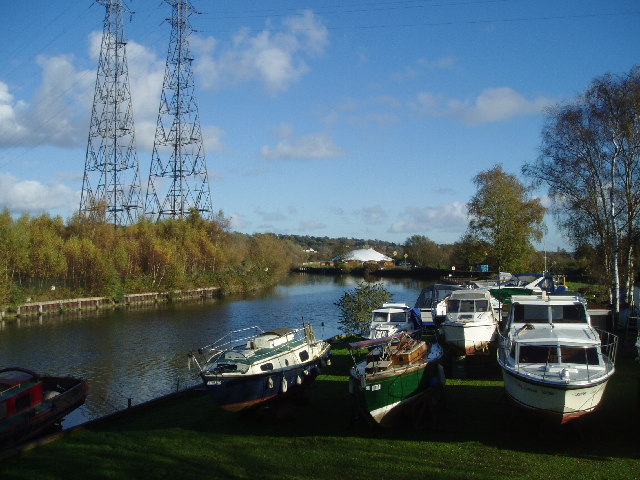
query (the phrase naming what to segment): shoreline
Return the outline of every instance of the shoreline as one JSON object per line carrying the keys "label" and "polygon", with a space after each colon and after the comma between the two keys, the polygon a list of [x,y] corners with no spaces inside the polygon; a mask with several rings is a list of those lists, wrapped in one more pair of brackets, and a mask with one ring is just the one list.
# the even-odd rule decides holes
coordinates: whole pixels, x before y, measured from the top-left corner
{"label": "shoreline", "polygon": [[156,304],[197,300],[221,298],[225,295],[222,287],[209,287],[186,290],[177,290],[169,292],[154,292],[131,294],[125,294],[122,301],[117,302],[105,297],[88,297],[25,303],[18,306],[15,312],[0,311],[0,322],[5,322],[27,317],[41,316],[83,311],[91,311],[134,306],[139,307]]}

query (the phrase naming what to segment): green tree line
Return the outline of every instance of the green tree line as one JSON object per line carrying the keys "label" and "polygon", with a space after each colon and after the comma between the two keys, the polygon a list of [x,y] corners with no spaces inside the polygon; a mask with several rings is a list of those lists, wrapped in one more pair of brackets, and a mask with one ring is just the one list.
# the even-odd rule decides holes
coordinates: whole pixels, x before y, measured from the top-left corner
{"label": "green tree line", "polygon": [[6,208],[0,215],[0,305],[15,305],[21,303],[28,297],[35,299],[50,299],[80,296],[106,296],[117,301],[126,293],[134,293],[204,287],[219,287],[228,292],[244,291],[276,282],[301,260],[301,251],[298,246],[269,234],[248,235],[230,232],[227,221],[221,213],[211,220],[204,219],[195,213],[184,219],[173,219],[154,222],[144,219],[129,227],[120,227],[75,216],[68,220],[47,215],[14,217]]}

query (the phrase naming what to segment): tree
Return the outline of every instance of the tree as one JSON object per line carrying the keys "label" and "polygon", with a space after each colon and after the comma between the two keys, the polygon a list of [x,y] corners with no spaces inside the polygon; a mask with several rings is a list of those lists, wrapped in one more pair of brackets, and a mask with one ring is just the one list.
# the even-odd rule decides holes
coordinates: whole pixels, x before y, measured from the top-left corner
{"label": "tree", "polygon": [[384,288],[383,283],[368,283],[363,281],[359,283],[353,291],[344,293],[340,299],[335,304],[340,308],[341,312],[339,322],[341,330],[347,334],[355,334],[362,335],[368,332],[370,323],[371,311],[380,306],[391,299],[392,294]]}
{"label": "tree", "polygon": [[505,173],[501,165],[496,165],[492,169],[478,173],[473,180],[477,188],[476,193],[467,205],[469,218],[468,236],[479,242],[484,242],[488,248],[487,261],[499,269],[509,271],[519,271],[526,269],[528,260],[534,250],[532,240],[541,241],[543,234],[543,218],[546,210],[538,199],[530,198],[528,189],[513,175]]}
{"label": "tree", "polygon": [[620,270],[625,279],[623,283],[629,292],[633,283],[633,251],[640,238],[640,67],[635,67],[627,74],[616,76],[608,74],[594,80],[587,90],[571,102],[554,106],[548,110],[542,132],[541,154],[536,161],[523,167],[523,173],[532,179],[532,185],[547,187],[549,196],[553,202],[552,211],[560,228],[576,248],[588,244],[600,250],[615,312],[619,309]]}
{"label": "tree", "polygon": [[410,261],[415,264],[421,266],[426,266],[441,267],[441,266],[449,263],[447,257],[437,244],[426,236],[420,235],[411,235],[405,242],[403,247]]}

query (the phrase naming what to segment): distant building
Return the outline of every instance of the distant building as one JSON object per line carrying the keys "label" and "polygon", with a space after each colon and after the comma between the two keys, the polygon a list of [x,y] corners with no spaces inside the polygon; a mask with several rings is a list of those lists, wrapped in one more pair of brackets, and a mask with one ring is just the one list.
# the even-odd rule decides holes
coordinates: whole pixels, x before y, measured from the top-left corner
{"label": "distant building", "polygon": [[381,263],[387,265],[393,264],[393,259],[378,252],[371,248],[359,249],[353,250],[343,255],[334,258],[333,261],[340,261],[348,263],[357,263],[361,264],[368,263]]}

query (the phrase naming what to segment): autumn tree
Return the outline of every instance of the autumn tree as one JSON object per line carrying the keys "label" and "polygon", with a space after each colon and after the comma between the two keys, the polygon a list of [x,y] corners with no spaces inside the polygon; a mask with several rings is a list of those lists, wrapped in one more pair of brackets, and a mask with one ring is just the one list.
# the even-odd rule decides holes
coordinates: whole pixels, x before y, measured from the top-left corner
{"label": "autumn tree", "polygon": [[448,257],[436,243],[427,237],[422,235],[413,235],[405,241],[403,247],[405,252],[408,256],[409,261],[420,266],[430,266],[439,268],[449,263]]}
{"label": "autumn tree", "polygon": [[467,205],[469,218],[468,237],[487,245],[487,262],[502,270],[509,271],[522,271],[528,266],[527,261],[534,249],[531,241],[541,241],[543,234],[543,218],[546,210],[537,198],[531,198],[529,190],[520,182],[516,176],[505,172],[500,164],[488,170],[481,172],[473,178],[477,191]]}
{"label": "autumn tree", "polygon": [[597,257],[603,263],[606,276],[611,286],[611,298],[615,311],[619,310],[620,270],[624,278],[622,282],[629,293],[633,284],[633,260],[634,248],[640,238],[640,68],[635,66],[629,73],[621,75],[607,74],[594,80],[587,90],[572,101],[554,106],[548,110],[542,132],[541,152],[537,160],[524,166],[523,173],[529,177],[534,185],[546,187],[553,206],[552,211],[560,228],[576,248],[589,244],[602,252]]}

